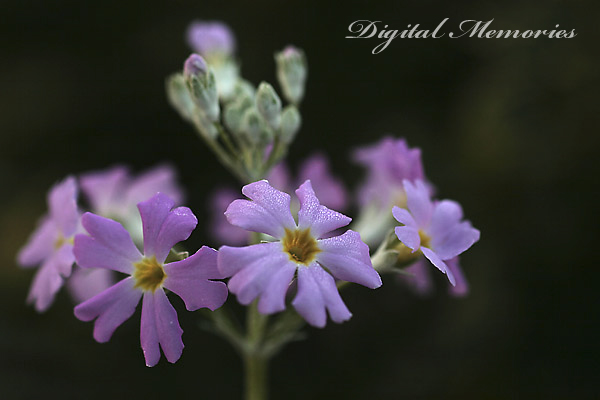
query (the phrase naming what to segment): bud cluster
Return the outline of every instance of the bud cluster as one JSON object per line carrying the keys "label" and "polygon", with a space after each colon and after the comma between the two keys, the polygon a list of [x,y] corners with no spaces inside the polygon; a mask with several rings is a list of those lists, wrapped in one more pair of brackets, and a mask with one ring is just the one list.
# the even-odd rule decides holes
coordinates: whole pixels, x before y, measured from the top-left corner
{"label": "bud cluster", "polygon": [[266,82],[261,82],[257,87],[240,76],[238,63],[234,57],[235,41],[232,32],[223,24],[211,22],[194,22],[188,30],[188,42],[197,53],[190,55],[184,64],[183,72],[174,74],[167,79],[166,88],[169,101],[183,119],[193,124],[201,136],[225,166],[243,182],[252,181],[265,177],[273,166],[285,156],[301,125],[301,117],[298,107],[303,97],[307,72],[306,58],[301,50],[291,46],[275,54],[277,77],[285,99],[289,104],[285,106],[273,86]]}

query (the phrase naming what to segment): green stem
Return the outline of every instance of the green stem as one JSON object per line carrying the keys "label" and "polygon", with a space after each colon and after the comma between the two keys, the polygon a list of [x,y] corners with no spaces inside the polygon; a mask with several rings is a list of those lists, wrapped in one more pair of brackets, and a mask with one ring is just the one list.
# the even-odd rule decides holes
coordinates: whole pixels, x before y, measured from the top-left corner
{"label": "green stem", "polygon": [[258,311],[256,301],[247,308],[247,328],[246,345],[243,353],[245,373],[245,400],[266,400],[268,396],[268,366],[269,356],[264,353],[263,348],[265,333],[268,321],[268,316],[262,314]]}
{"label": "green stem", "polygon": [[258,352],[256,353],[246,353],[244,357],[245,379],[245,400],[266,400],[268,397],[268,358]]}

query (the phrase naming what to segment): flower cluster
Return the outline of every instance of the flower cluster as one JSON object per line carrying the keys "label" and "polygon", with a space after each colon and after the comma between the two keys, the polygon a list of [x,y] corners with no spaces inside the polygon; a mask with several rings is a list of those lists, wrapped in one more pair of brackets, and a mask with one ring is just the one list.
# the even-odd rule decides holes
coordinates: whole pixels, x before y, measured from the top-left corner
{"label": "flower cluster", "polygon": [[[275,55],[279,85],[288,105],[284,107],[274,88],[264,81],[256,87],[242,78],[235,55],[236,41],[228,27],[219,22],[196,21],[188,28],[188,44],[196,52],[186,59],[182,71],[167,79],[167,96],[182,118],[191,123],[224,166],[243,183],[241,200],[235,190],[222,189],[213,194],[210,236],[224,245],[217,250],[203,245],[197,252],[187,252],[179,243],[187,240],[199,221],[189,208],[181,206],[185,198],[171,167],[160,166],[134,177],[123,165],[70,177],[50,188],[47,200],[49,211],[18,255],[18,263],[24,267],[40,266],[34,278],[28,298],[38,311],[46,311],[65,282],[77,304],[73,314],[82,321],[94,321],[93,337],[99,342],[107,342],[118,327],[133,315],[141,300],[140,342],[147,366],[157,365],[162,353],[169,362],[177,362],[183,351],[182,331],[176,311],[166,296],[171,292],[183,299],[188,312],[204,308],[214,311],[224,305],[231,291],[240,303],[249,307],[248,316],[259,315],[258,322],[247,322],[247,335],[237,331],[225,312],[208,313],[216,330],[231,341],[247,360],[258,355],[265,358],[291,338],[304,323],[323,328],[329,319],[340,324],[352,316],[339,291],[348,281],[373,289],[382,286],[382,274],[403,269],[402,278],[421,294],[432,290],[427,261],[448,276],[454,295],[464,295],[469,290],[457,257],[479,240],[480,232],[464,219],[461,205],[451,200],[433,200],[433,187],[426,179],[419,149],[409,148],[405,140],[390,137],[356,150],[352,158],[366,169],[365,179],[353,197],[332,173],[326,155],[318,153],[304,161],[293,179],[284,158],[300,126],[299,106],[304,96],[307,66],[303,51],[291,45]],[[277,319],[268,331],[269,316],[289,309]],[[357,213],[356,221],[338,211]],[[80,210],[78,191],[86,197]]]}

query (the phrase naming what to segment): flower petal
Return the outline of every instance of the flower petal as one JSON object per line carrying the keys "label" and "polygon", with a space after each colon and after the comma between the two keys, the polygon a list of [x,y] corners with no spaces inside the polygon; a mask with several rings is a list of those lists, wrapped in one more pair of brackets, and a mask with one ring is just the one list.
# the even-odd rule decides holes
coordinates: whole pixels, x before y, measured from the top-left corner
{"label": "flower petal", "polygon": [[80,185],[90,204],[94,212],[106,217],[113,216],[117,216],[121,217],[128,212],[121,209],[128,207],[124,202],[123,193],[128,184],[129,178],[129,172],[127,168],[123,166],[116,166],[107,170],[90,172],[82,175],[80,178]]}
{"label": "flower petal", "polygon": [[231,202],[239,198],[238,192],[231,189],[222,189],[215,190],[211,196],[211,230],[216,238],[222,243],[229,245],[243,245],[247,244],[250,236],[249,232],[237,226],[230,224],[224,214],[225,211]]}
{"label": "flower petal", "polygon": [[418,230],[413,227],[409,226],[399,226],[395,227],[395,231],[396,235],[401,242],[412,250],[413,253],[420,248],[421,243],[420,242],[420,236]]}
{"label": "flower petal", "polygon": [[382,282],[380,276],[373,268],[369,254],[369,248],[361,239],[359,233],[349,230],[342,235],[326,239],[319,240],[318,245],[321,250],[317,255],[317,262],[322,265],[330,271],[332,275],[339,279],[360,284],[373,289],[381,286]]}
{"label": "flower petal", "polygon": [[53,263],[49,260],[43,264],[35,274],[27,299],[28,304],[34,303],[35,309],[39,312],[44,312],[53,302],[56,294],[61,288],[63,283],[63,279],[56,269]]}
{"label": "flower petal", "polygon": [[221,282],[210,281],[209,279],[219,279],[223,277],[217,267],[217,251],[204,245],[200,250],[193,255],[183,260],[165,265],[164,268],[167,277],[164,283],[165,287],[178,295],[184,300],[186,307],[189,311],[194,311],[200,308],[205,307],[214,310],[222,306],[227,298],[228,291],[225,283]]}
{"label": "flower petal", "polygon": [[57,272],[58,272],[64,277],[69,277],[72,271],[72,267],[75,262],[75,257],[73,253],[73,245],[69,243],[64,243],[61,247],[56,250],[50,257],[49,261],[53,264]]}
{"label": "flower petal", "polygon": [[405,180],[403,182],[405,191],[407,196],[407,200],[408,208],[414,218],[415,221],[420,228],[426,227],[430,222],[433,210],[433,204],[430,198],[430,191],[424,183],[423,181],[419,180],[412,182]]}
{"label": "flower petal", "polygon": [[[273,283],[277,293],[268,295],[268,299],[263,303],[274,304],[281,304],[279,299],[274,298],[280,295],[281,286],[285,276],[278,275],[280,269],[291,270],[296,268],[295,264],[291,262],[288,255],[282,251],[281,242],[270,242],[239,248],[233,248],[225,246],[221,247],[218,260],[220,270],[229,275],[228,272],[235,271],[228,285],[230,291],[237,295],[238,301],[242,304],[248,304],[268,289],[273,279],[277,278],[277,283]],[[286,296],[284,290],[280,297]],[[269,308],[266,304],[265,309]]]}
{"label": "flower petal", "polygon": [[114,278],[114,274],[111,270],[98,268],[87,269],[83,268],[76,268],[71,275],[66,284],[69,292],[76,303],[81,303],[91,298],[107,289],[115,283]]}
{"label": "flower petal", "polygon": [[454,276],[442,259],[433,251],[430,249],[425,247],[421,247],[420,249],[428,260],[436,267],[442,272],[446,274],[450,282],[453,286],[457,284],[456,283]]}
{"label": "flower petal", "polygon": [[446,264],[449,271],[451,271],[455,278],[456,285],[450,286],[449,291],[452,296],[461,297],[468,295],[469,291],[469,287],[468,283],[460,266],[458,257],[456,257],[446,261]]}
{"label": "flower petal", "polygon": [[298,215],[298,229],[311,229],[311,234],[317,237],[321,237],[325,234],[336,229],[347,225],[351,222],[351,218],[321,205],[314,192],[310,180],[306,180],[296,191],[301,206]]}
{"label": "flower petal", "polygon": [[292,303],[298,313],[311,325],[322,328],[326,325],[326,310],[328,311],[331,318],[334,322],[340,323],[349,319],[352,315],[347,308],[340,296],[333,277],[316,264],[307,266],[298,266],[298,292]]}
{"label": "flower petal", "polygon": [[264,233],[268,234],[276,238],[281,238],[285,233],[286,228],[292,230],[296,228],[296,225],[290,211],[290,196],[286,193],[274,189],[267,180],[263,180],[246,185],[242,189],[242,193],[252,200],[235,200],[230,204],[225,213],[228,220],[231,224],[241,227],[247,230]]}
{"label": "flower petal", "polygon": [[118,326],[132,316],[140,299],[142,296],[142,292],[134,288],[135,281],[132,277],[128,277],[97,295],[75,307],[74,313],[77,318],[83,321],[90,321],[96,318],[93,336],[95,340],[102,343],[108,341]]}
{"label": "flower petal", "polygon": [[409,226],[417,229],[418,231],[418,226],[413,217],[408,210],[395,206],[392,209],[392,213],[395,219],[406,226]]}
{"label": "flower petal", "polygon": [[[142,306],[140,328],[140,341],[145,360],[146,366],[151,367],[156,365],[160,359],[160,354],[159,339],[156,321],[156,310],[154,296],[151,292],[145,292],[143,297]],[[163,292],[160,288],[158,291]]]}
{"label": "flower petal", "polygon": [[74,177],[70,176],[63,181],[53,187],[48,195],[49,214],[56,225],[65,237],[69,237],[73,235],[77,229],[79,222],[80,214],[77,207],[77,185]]}
{"label": "flower petal", "polygon": [[262,243],[255,245],[240,247],[235,247],[223,246],[219,249],[218,256],[218,268],[223,277],[230,277],[244,268],[251,263],[257,260],[279,252],[283,252],[282,247],[280,242],[271,242],[267,243]]}
{"label": "flower petal", "polygon": [[159,289],[152,295],[147,292],[147,295],[151,295],[154,299],[154,306],[156,327],[161,348],[167,359],[171,363],[175,363],[181,356],[184,346],[182,339],[182,335],[183,331],[179,324],[177,314],[175,310],[169,301],[166,295],[162,289]]}
{"label": "flower petal", "polygon": [[268,178],[267,178],[270,185],[274,188],[283,192],[287,192],[289,190],[293,190],[289,170],[285,162],[280,162],[273,167],[269,173]]}
{"label": "flower petal", "polygon": [[469,221],[464,221],[464,222],[454,225],[441,240],[437,237],[432,237],[432,241],[431,246],[441,259],[445,260],[453,258],[465,251],[480,239],[480,232],[471,225]]}
{"label": "flower petal", "polygon": [[293,263],[287,262],[279,267],[279,269],[271,276],[267,285],[260,296],[258,304],[258,311],[263,314],[270,314],[285,310],[285,297],[297,268]]}
{"label": "flower petal", "polygon": [[327,158],[322,154],[318,153],[305,160],[301,166],[298,175],[300,183],[310,179],[315,193],[317,194],[321,204],[336,210],[342,210],[346,208],[348,201],[348,196],[345,188],[342,182],[331,174]]}
{"label": "flower petal", "polygon": [[59,236],[57,228],[53,221],[48,217],[46,217],[41,220],[39,225],[33,233],[26,244],[19,252],[17,258],[18,263],[24,267],[32,267],[37,265],[51,255],[54,250],[54,246]]}
{"label": "flower petal", "polygon": [[405,269],[406,272],[414,275],[412,276],[401,274],[397,275],[405,282],[418,294],[423,296],[428,295],[432,292],[433,288],[432,280],[430,274],[430,269],[423,258],[419,258],[416,262]]}
{"label": "flower petal", "polygon": [[90,213],[85,213],[82,218],[82,224],[91,236],[80,234],[75,236],[73,252],[78,265],[84,268],[103,268],[110,269],[128,274],[132,273],[134,263],[140,260],[142,256],[134,244],[129,234],[118,222]]}
{"label": "flower petal", "polygon": [[176,312],[170,303],[162,289],[159,289],[155,292],[146,292],[143,299],[140,335],[140,339],[147,367],[151,367],[157,364],[160,358],[159,344],[169,362],[174,363],[180,358],[184,347],[181,337],[183,332],[179,324]]}
{"label": "flower petal", "polygon": [[174,168],[168,165],[159,165],[143,173],[135,178],[129,186],[125,195],[125,200],[126,204],[136,204],[150,198],[158,192],[160,192],[170,197],[176,205],[182,204],[184,199],[183,192],[177,183],[176,178],[177,174]]}
{"label": "flower petal", "polygon": [[463,217],[463,213],[462,208],[459,203],[451,200],[443,200],[434,205],[434,210],[432,216],[430,225],[426,231],[429,236],[433,238],[437,238],[439,240],[445,238],[449,231],[457,225]]}
{"label": "flower petal", "polygon": [[173,200],[165,194],[157,193],[153,197],[146,201],[140,202],[138,205],[143,224],[144,242],[144,255],[148,257],[155,255],[158,262],[163,263],[172,247],[177,243],[187,239],[195,228],[197,224],[197,219],[190,209],[186,207],[179,207],[171,210],[174,204]]}

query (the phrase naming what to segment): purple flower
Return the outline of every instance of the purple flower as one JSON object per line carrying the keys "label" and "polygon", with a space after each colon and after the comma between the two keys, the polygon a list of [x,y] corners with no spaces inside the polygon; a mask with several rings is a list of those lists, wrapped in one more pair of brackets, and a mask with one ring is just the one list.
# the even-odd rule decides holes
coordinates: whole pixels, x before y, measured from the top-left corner
{"label": "purple flower", "polygon": [[139,253],[129,234],[118,222],[90,213],[85,213],[82,218],[82,224],[90,236],[80,234],[75,237],[74,253],[78,264],[84,268],[104,268],[131,275],[74,308],[76,317],[84,321],[90,321],[96,318],[93,336],[99,343],[108,341],[117,327],[133,314],[139,301],[143,297],[140,340],[147,366],[154,366],[160,359],[159,344],[169,362],[173,363],[178,360],[184,347],[181,337],[183,332],[179,325],[176,312],[167,298],[163,288],[170,290],[182,298],[188,310],[192,311],[204,307],[214,310],[223,304],[227,296],[227,289],[224,283],[209,280],[223,277],[217,268],[217,255],[214,249],[203,247],[193,255],[181,261],[163,264],[171,249],[175,244],[188,238],[197,224],[197,219],[188,207],[180,207],[173,209],[174,201],[162,193],[158,193],[148,200],[138,204],[143,226],[144,254]]}
{"label": "purple flower", "polygon": [[140,217],[136,205],[140,202],[146,200],[158,192],[161,192],[173,198],[176,204],[181,204],[183,200],[183,194],[176,181],[176,172],[169,166],[163,165],[148,170],[134,178],[126,167],[118,166],[102,171],[96,171],[84,174],[80,177],[80,185],[83,192],[86,196],[93,212],[104,217],[114,219],[122,223],[133,237],[136,242],[140,242],[142,234]]}
{"label": "purple flower", "polygon": [[235,50],[235,38],[230,28],[225,24],[219,21],[200,21],[199,20],[191,23],[187,31],[187,41],[190,47],[196,52],[204,56],[213,53],[220,53],[226,55],[232,54]]}
{"label": "purple flower", "polygon": [[[278,164],[272,169],[267,178],[269,182],[274,188],[286,192],[292,191],[296,187],[307,180],[311,180],[313,188],[321,203],[327,207],[343,211],[348,206],[348,195],[343,183],[331,173],[327,157],[320,152],[311,156],[302,163],[298,172],[298,179],[293,179],[287,166],[283,162]],[[220,189],[213,193],[211,200],[212,218],[212,232],[219,241],[231,245],[242,245],[247,243],[249,237],[248,232],[228,223],[223,213],[231,202],[239,198],[239,193],[231,189]],[[292,210],[299,210],[299,205],[292,200]]]}
{"label": "purple flower", "polygon": [[404,188],[406,193],[408,209],[394,207],[392,211],[396,220],[404,225],[395,228],[395,233],[400,241],[414,252],[419,251],[435,266],[441,271],[447,275],[451,284],[456,286],[456,279],[452,270],[444,261],[453,259],[479,240],[480,232],[467,221],[462,221],[463,215],[461,206],[456,202],[449,200],[444,200],[437,202],[433,202],[430,197],[429,190],[423,181],[418,180],[413,183],[405,179]]}
{"label": "purple flower", "polygon": [[116,278],[114,271],[106,269],[96,268],[84,268],[76,267],[69,278],[66,282],[66,287],[75,303],[81,303],[93,297],[113,285],[114,285]]}
{"label": "purple flower", "polygon": [[225,213],[230,223],[250,231],[264,233],[274,237],[277,241],[236,248],[225,246],[221,247],[218,257],[219,270],[226,276],[231,276],[228,289],[237,295],[239,302],[246,305],[258,297],[258,310],[265,315],[285,310],[285,297],[293,278],[297,274],[298,289],[292,304],[300,315],[310,324],[319,327],[326,326],[327,312],[333,321],[339,323],[349,319],[351,314],[339,295],[334,278],[357,283],[374,289],[382,285],[379,275],[372,267],[368,246],[362,242],[358,233],[349,230],[342,235],[321,240],[326,233],[345,226],[352,220],[348,217],[322,206],[315,195],[309,180],[295,190],[300,202],[297,224],[290,211],[290,196],[273,188],[268,181],[264,180],[244,186],[241,192],[252,200],[234,200]]}
{"label": "purple flower", "polygon": [[[428,295],[433,291],[433,285],[430,270],[423,259],[419,259],[415,263],[408,267],[404,270],[413,276],[403,275],[398,275],[400,279],[404,282],[413,290],[418,294],[423,296]],[[460,266],[459,261],[459,257],[455,257],[444,262],[455,279],[456,283],[455,285],[447,285],[449,286],[448,290],[451,296],[458,297],[462,297],[467,295],[469,291],[469,286]]]}
{"label": "purple flower", "polygon": [[354,159],[367,168],[367,178],[364,185],[359,189],[359,200],[363,206],[373,201],[382,206],[396,205],[405,206],[405,194],[403,188],[403,180],[413,181],[417,179],[424,180],[424,175],[420,149],[416,148],[410,149],[404,139],[395,139],[391,137],[386,137],[377,143],[371,146],[358,149],[354,154]]}
{"label": "purple flower", "polygon": [[228,223],[224,215],[224,212],[231,202],[239,198],[239,194],[235,190],[228,188],[218,188],[211,196],[210,202],[211,216],[211,233],[219,242],[234,245],[242,245],[248,243],[250,236],[248,231],[235,226]]}
{"label": "purple flower", "polygon": [[27,303],[34,303],[37,311],[41,312],[46,310],[52,303],[56,294],[63,284],[63,278],[69,276],[75,259],[73,255],[73,238],[79,227],[80,212],[77,207],[77,186],[74,177],[68,177],[63,181],[57,184],[50,190],[47,199],[49,214],[42,218],[40,224],[27,243],[20,251],[18,255],[18,263],[24,267],[34,267],[41,264],[35,276],[27,299]]}

